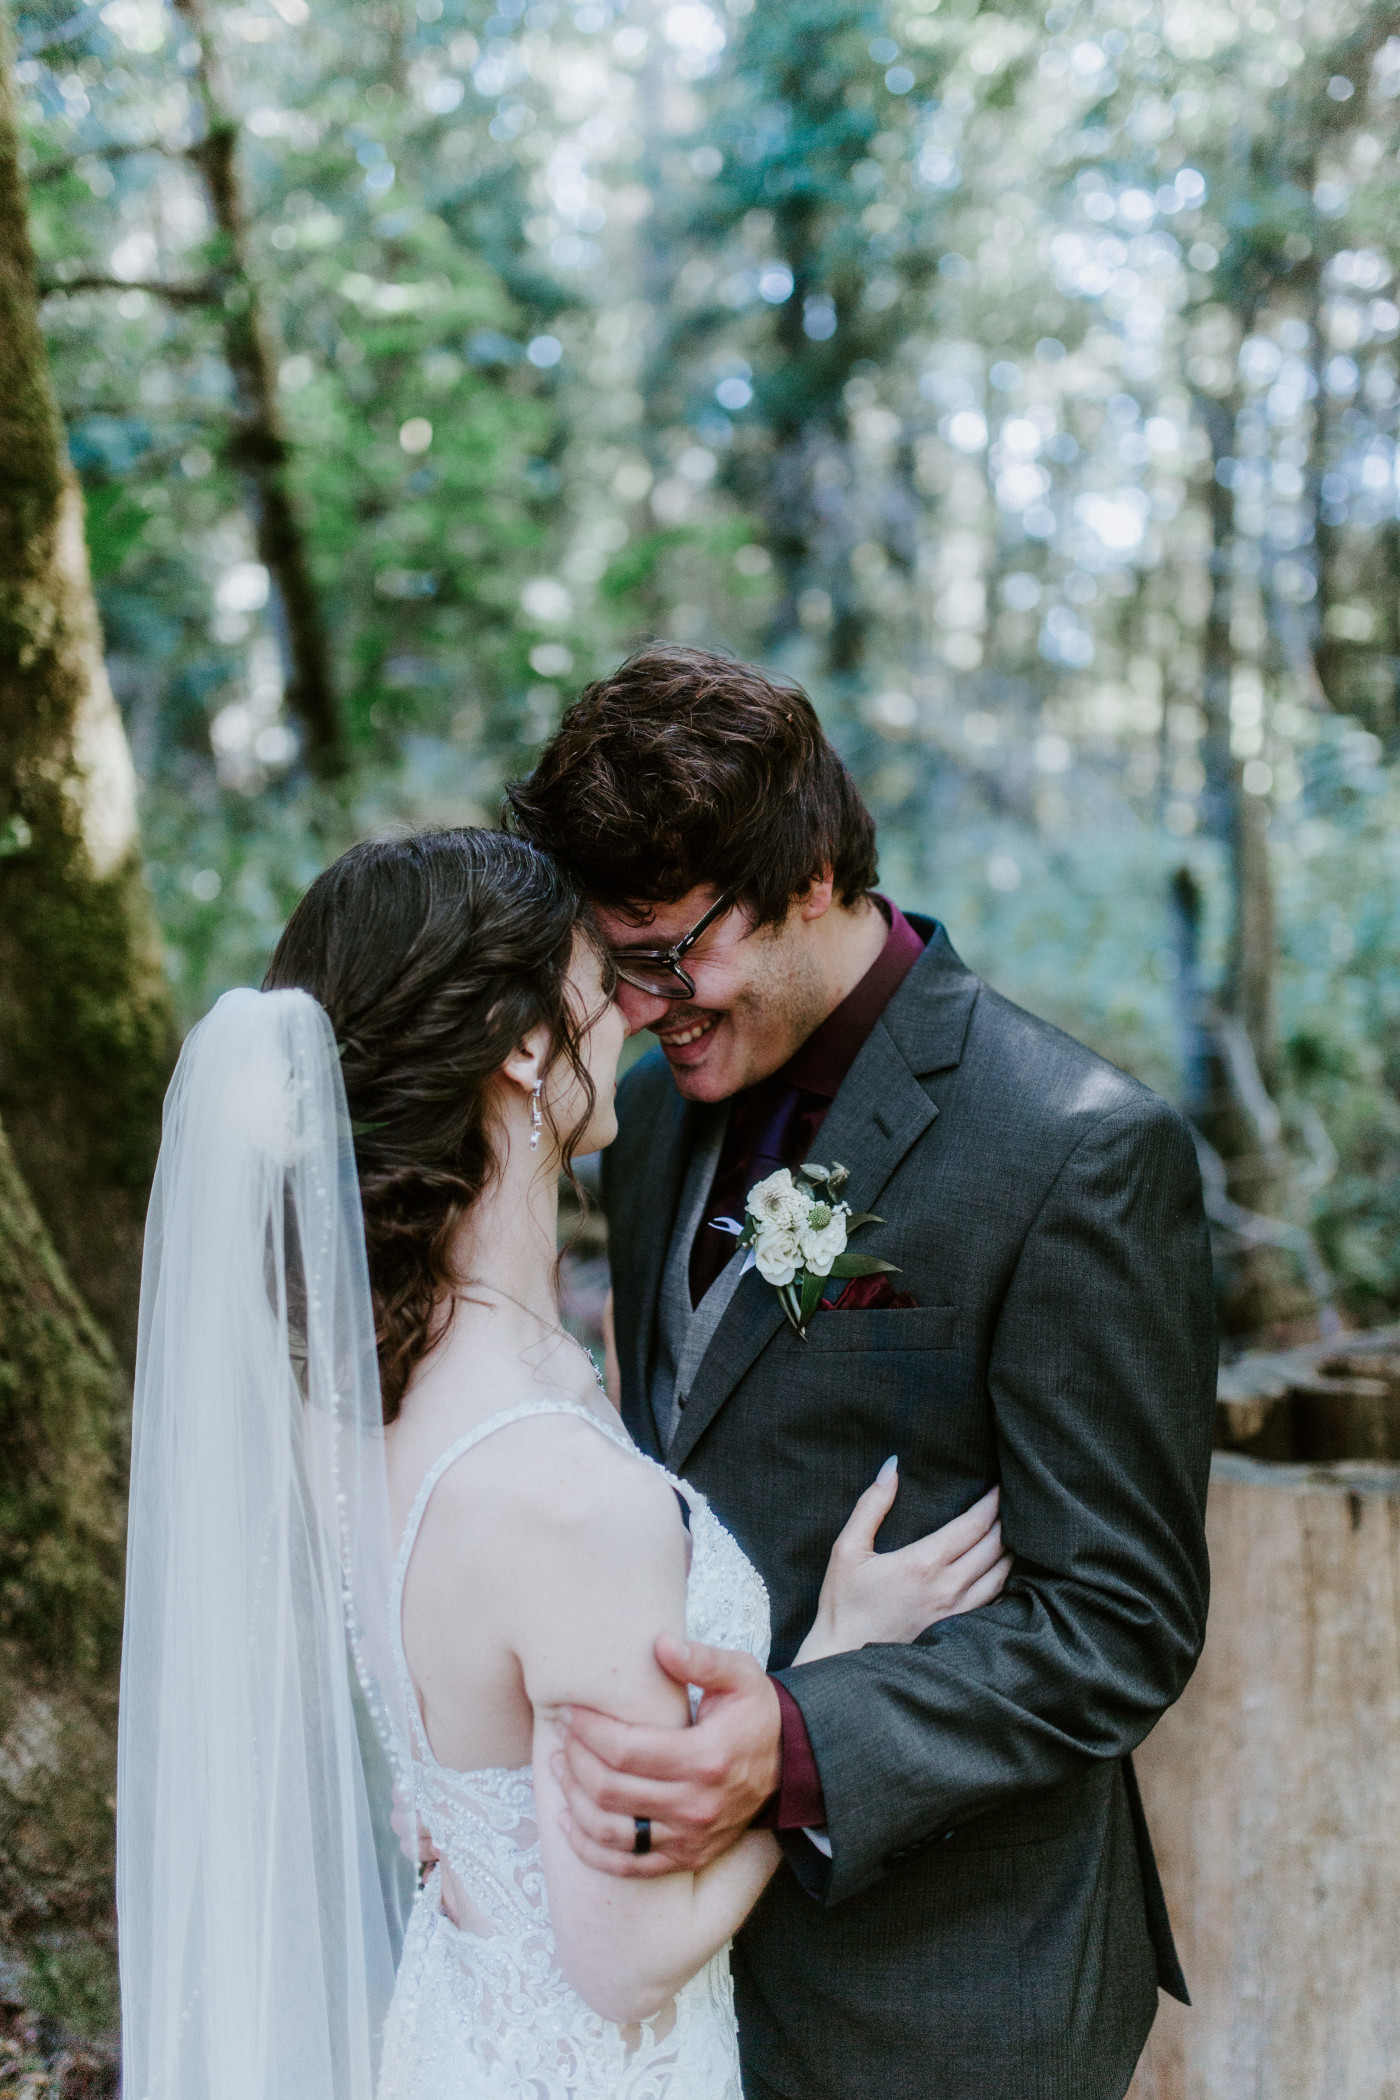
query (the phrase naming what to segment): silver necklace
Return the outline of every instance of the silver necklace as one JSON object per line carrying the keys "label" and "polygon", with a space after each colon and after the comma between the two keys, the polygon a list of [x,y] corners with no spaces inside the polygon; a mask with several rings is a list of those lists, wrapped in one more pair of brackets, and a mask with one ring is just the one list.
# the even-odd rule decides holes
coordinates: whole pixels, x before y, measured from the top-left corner
{"label": "silver necklace", "polygon": [[469,1286],[493,1291],[527,1313],[548,1331],[561,1337],[583,1354],[599,1388],[606,1393],[605,1381],[592,1354],[583,1343],[560,1324],[548,1320],[535,1309],[498,1284],[482,1279],[466,1279]]}

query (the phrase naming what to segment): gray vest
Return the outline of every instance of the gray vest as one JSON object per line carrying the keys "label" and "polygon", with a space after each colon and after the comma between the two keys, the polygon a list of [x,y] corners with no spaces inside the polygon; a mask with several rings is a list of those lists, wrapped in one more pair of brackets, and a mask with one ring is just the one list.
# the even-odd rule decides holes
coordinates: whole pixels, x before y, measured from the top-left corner
{"label": "gray vest", "polygon": [[737,1250],[696,1307],[692,1307],[689,1282],[690,1254],[697,1229],[708,1213],[709,1196],[728,1124],[728,1103],[715,1104],[701,1119],[684,1180],[658,1298],[649,1396],[663,1451],[670,1445],[691,1384],[742,1273],[746,1250]]}

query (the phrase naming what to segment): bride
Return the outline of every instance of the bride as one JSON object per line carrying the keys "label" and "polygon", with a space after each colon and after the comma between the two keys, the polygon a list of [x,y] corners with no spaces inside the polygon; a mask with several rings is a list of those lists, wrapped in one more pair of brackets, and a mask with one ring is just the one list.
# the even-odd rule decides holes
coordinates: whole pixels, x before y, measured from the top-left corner
{"label": "bride", "polygon": [[[611,966],[579,895],[559,868],[522,840],[467,829],[357,846],[314,883],[283,934],[262,993],[229,993],[188,1039],[172,1086],[148,1230],[137,1382],[118,1799],[125,2092],[130,2100],[732,2100],[741,2092],[726,1946],[781,1860],[774,1838],[754,1830],[704,1871],[621,1881],[582,1864],[568,1842],[554,1766],[560,1709],[579,1703],[652,1724],[688,1725],[687,1695],[657,1664],[657,1641],[709,1642],[768,1658],[768,1604],[761,1578],[704,1500],[633,1447],[584,1350],[559,1325],[555,1254],[559,1171],[614,1137],[615,1071],[625,1025],[610,997]],[[935,1536],[936,1554],[872,1550],[898,1486],[887,1465],[838,1540],[800,1660],[916,1633],[997,1593],[1007,1566],[990,1502]],[[386,1810],[396,1776],[432,1868],[408,1904]]]}

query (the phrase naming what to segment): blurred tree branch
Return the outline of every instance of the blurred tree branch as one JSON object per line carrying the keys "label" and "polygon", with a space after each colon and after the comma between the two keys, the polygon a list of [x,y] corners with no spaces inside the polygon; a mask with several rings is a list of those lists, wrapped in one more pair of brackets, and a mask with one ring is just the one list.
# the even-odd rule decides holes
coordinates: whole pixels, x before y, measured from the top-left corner
{"label": "blurred tree branch", "polygon": [[188,148],[167,145],[157,139],[126,143],[116,142],[88,148],[77,154],[70,154],[30,166],[26,172],[30,189],[61,178],[94,161],[108,163],[131,157],[151,154],[173,159],[187,158]]}
{"label": "blurred tree branch", "polygon": [[39,288],[42,297],[57,292],[65,293],[91,291],[139,292],[180,305],[211,306],[220,304],[222,288],[216,280],[210,279],[187,284],[141,279],[129,280],[98,273],[85,273],[76,276],[43,282]]}

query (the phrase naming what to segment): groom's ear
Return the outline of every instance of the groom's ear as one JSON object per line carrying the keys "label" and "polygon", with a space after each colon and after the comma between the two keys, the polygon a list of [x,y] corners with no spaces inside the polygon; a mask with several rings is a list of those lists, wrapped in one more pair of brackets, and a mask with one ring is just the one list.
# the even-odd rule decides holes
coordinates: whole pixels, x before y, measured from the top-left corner
{"label": "groom's ear", "polygon": [[802,918],[807,921],[814,921],[824,916],[831,906],[834,894],[833,870],[828,863],[818,875],[814,875],[804,890],[799,893],[796,899]]}

